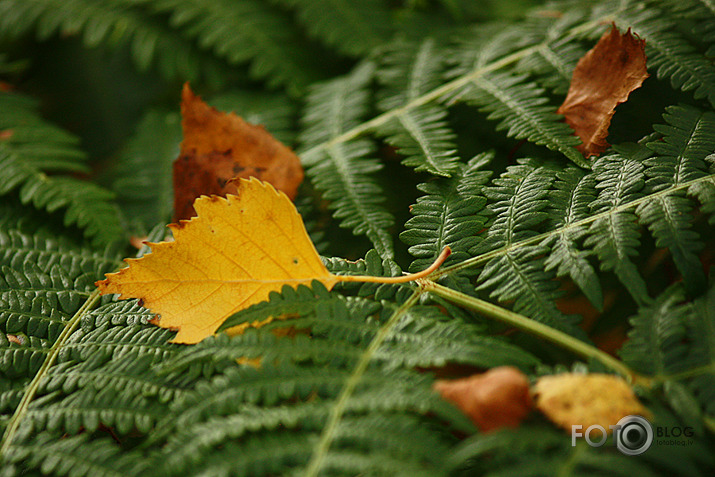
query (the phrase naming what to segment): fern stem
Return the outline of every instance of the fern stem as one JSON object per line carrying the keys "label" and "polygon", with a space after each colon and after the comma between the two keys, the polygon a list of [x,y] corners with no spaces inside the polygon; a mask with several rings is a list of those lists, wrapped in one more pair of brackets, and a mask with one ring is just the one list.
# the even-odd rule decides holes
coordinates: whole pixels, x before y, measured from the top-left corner
{"label": "fern stem", "polygon": [[632,383],[644,384],[650,382],[649,378],[638,375],[625,364],[597,348],[558,330],[514,312],[493,304],[440,285],[430,280],[421,280],[419,283],[423,290],[430,292],[461,306],[470,309],[531,334],[544,339],[587,359],[594,359],[627,378]]}
{"label": "fern stem", "polygon": [[715,363],[710,363],[708,364],[676,373],[671,374],[657,375],[652,378],[654,383],[657,383],[669,381],[679,381],[698,376],[711,373],[715,373]]}
{"label": "fern stem", "polygon": [[54,363],[63,345],[80,324],[81,318],[85,313],[96,305],[100,298],[100,292],[98,288],[94,291],[75,314],[67,323],[55,342],[52,346],[44,362],[30,383],[12,417],[3,435],[0,447],[0,462],[10,447],[21,421],[25,415],[31,402],[34,398],[39,387],[40,383]]}
{"label": "fern stem", "polygon": [[433,273],[441,266],[451,253],[450,247],[446,246],[430,267],[420,272],[393,277],[370,276],[360,275],[341,275],[336,277],[339,282],[363,282],[387,284],[400,284],[418,280],[426,277]]}
{"label": "fern stem", "polygon": [[586,226],[600,219],[638,206],[643,203],[649,202],[689,188],[701,182],[712,182],[715,186],[715,174],[706,176],[683,183],[671,187],[617,206],[548,232],[542,233],[532,237],[512,243],[508,245],[468,259],[438,271],[430,278],[437,280],[442,277],[472,267],[476,266],[493,258],[507,254],[524,246],[539,243],[557,235]]}
{"label": "fern stem", "polygon": [[328,420],[316,448],[311,457],[304,474],[305,477],[316,477],[319,473],[341,420],[349,400],[375,354],[388,336],[393,327],[418,300],[422,292],[418,289],[395,311],[385,324],[381,327],[376,335],[360,358],[352,373],[346,382],[331,410]]}

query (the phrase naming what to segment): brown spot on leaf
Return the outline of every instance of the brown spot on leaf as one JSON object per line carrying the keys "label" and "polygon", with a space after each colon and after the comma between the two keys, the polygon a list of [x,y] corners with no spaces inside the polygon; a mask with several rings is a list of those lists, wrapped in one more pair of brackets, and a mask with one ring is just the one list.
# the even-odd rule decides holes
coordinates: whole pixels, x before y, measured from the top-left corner
{"label": "brown spot on leaf", "polygon": [[14,343],[20,345],[22,345],[22,341],[18,338],[18,336],[11,334],[7,334],[6,336],[9,342]]}
{"label": "brown spot on leaf", "polygon": [[617,105],[625,102],[632,91],[640,87],[645,79],[649,76],[646,69],[645,42],[631,34],[630,29],[622,35],[614,25],[612,29],[604,34],[596,45],[580,59],[574,71],[567,97],[557,111],[565,116],[565,120],[573,129],[583,143],[576,148],[586,157],[594,155],[598,156],[610,146],[606,140],[611,120]]}
{"label": "brown spot on leaf", "polygon": [[270,135],[262,126],[252,125],[233,113],[223,113],[209,106],[191,91],[187,83],[182,92],[182,125],[184,137],[179,158],[174,164],[174,220],[187,219],[195,215],[192,202],[201,195],[216,195],[237,194],[237,188],[232,179],[256,176],[269,183],[292,199],[296,196],[298,187],[303,179],[303,171],[298,158],[293,152]]}

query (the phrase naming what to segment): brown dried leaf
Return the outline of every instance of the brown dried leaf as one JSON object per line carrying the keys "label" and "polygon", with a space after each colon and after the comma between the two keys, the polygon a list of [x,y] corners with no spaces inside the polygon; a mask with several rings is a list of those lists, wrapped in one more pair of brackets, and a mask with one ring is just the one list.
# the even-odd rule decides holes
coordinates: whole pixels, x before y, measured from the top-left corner
{"label": "brown dried leaf", "polygon": [[621,377],[604,374],[580,374],[567,373],[557,375],[545,376],[539,379],[533,389],[536,407],[553,422],[570,432],[572,425],[582,425],[585,429],[592,425],[600,425],[610,432],[609,425],[616,425],[621,418],[632,414],[650,417],[650,413],[638,400],[629,385]]}
{"label": "brown dried leaf", "polygon": [[443,380],[435,382],[434,388],[445,399],[453,403],[465,413],[479,429],[485,432],[504,427],[517,427],[530,411],[533,406],[529,391],[529,385],[527,377],[517,369],[512,367],[499,367],[482,374],[478,374],[465,378],[451,381]]}
{"label": "brown dried leaf", "polygon": [[292,151],[270,135],[262,126],[252,125],[233,113],[223,113],[208,105],[195,95],[186,83],[182,93],[182,125],[184,137],[179,158],[174,163],[174,220],[187,219],[196,215],[193,206],[194,199],[202,195],[218,195],[235,194],[237,190],[236,182],[231,179],[255,177],[272,184],[276,189],[285,193],[291,200],[295,198],[298,187],[303,179],[303,171],[299,159]]}
{"label": "brown dried leaf", "polygon": [[606,140],[611,120],[617,105],[626,101],[630,93],[641,86],[644,80],[649,76],[646,69],[645,40],[637,39],[629,30],[624,34],[620,34],[614,24],[612,29],[604,34],[596,45],[580,59],[574,71],[567,97],[557,112],[564,115],[567,122],[581,139],[583,143],[576,148],[586,157],[593,155],[598,156],[610,146]]}

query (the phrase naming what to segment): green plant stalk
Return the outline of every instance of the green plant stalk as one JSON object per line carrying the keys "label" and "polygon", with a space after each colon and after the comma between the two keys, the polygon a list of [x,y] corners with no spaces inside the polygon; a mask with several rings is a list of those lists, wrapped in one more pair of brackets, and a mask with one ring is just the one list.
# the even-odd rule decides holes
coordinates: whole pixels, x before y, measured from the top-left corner
{"label": "green plant stalk", "polygon": [[22,399],[19,404],[10,420],[1,440],[0,451],[0,463],[10,446],[22,420],[28,409],[29,405],[34,398],[40,383],[56,360],[59,352],[67,340],[79,325],[82,316],[96,305],[100,298],[100,292],[97,288],[68,322],[50,349],[47,357],[24,393]]}
{"label": "green plant stalk", "polygon": [[331,410],[328,420],[304,473],[304,477],[317,477],[322,466],[348,402],[363,375],[378,349],[382,345],[394,326],[403,316],[418,300],[421,295],[420,290],[416,290],[392,315],[380,329],[365,351],[361,356],[351,375],[346,382]]}
{"label": "green plant stalk", "polygon": [[572,352],[584,358],[597,360],[609,368],[622,375],[633,384],[649,385],[651,379],[639,375],[620,361],[595,347],[553,328],[501,307],[443,286],[438,284],[431,280],[425,279],[417,281],[425,292],[433,293],[458,305],[462,306],[546,340]]}

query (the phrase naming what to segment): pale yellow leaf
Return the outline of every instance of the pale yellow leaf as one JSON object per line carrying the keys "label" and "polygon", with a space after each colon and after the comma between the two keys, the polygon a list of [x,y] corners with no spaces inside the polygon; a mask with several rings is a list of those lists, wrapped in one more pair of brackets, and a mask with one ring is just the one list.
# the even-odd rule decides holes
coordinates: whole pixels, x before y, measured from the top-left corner
{"label": "pale yellow leaf", "polygon": [[556,424],[570,432],[572,425],[581,425],[585,428],[598,424],[610,432],[609,425],[616,425],[621,418],[630,415],[640,415],[648,418],[651,414],[638,400],[633,391],[623,378],[613,375],[564,373],[539,378],[533,389],[537,408]]}

